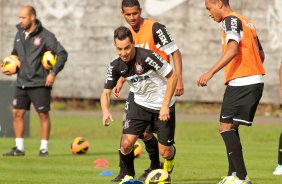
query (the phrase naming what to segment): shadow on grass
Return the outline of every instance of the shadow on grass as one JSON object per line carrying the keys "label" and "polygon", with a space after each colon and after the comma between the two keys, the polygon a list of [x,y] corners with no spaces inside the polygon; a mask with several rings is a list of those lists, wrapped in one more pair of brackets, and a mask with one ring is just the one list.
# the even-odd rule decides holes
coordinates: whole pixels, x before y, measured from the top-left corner
{"label": "shadow on grass", "polygon": [[218,183],[220,180],[220,178],[210,178],[208,179],[181,179],[180,181],[174,180],[172,180],[172,183],[183,184],[209,184]]}
{"label": "shadow on grass", "polygon": [[72,156],[84,157],[88,157],[92,156],[91,157],[95,156],[99,156],[112,155],[117,155],[117,152],[99,152],[97,153],[91,153],[81,154],[77,154],[77,155],[69,153],[63,154],[55,154],[57,153],[53,154],[50,154],[50,157],[61,157],[70,156],[74,157]]}

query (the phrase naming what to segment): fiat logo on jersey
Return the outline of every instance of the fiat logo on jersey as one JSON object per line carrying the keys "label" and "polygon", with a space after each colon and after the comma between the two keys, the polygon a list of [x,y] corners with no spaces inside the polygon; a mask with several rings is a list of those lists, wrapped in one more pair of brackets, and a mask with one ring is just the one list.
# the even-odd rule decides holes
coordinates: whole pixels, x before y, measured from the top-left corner
{"label": "fiat logo on jersey", "polygon": [[142,74],[144,70],[142,66],[142,63],[140,62],[136,62],[135,65],[135,72],[138,74]]}
{"label": "fiat logo on jersey", "polygon": [[33,44],[36,46],[39,46],[41,43],[41,38],[39,37],[35,37],[34,40]]}

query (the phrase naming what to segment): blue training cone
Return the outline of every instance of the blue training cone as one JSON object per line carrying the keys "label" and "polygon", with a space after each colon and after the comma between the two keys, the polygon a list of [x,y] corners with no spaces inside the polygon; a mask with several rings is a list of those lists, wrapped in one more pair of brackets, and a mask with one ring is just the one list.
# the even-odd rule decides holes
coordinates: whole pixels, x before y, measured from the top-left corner
{"label": "blue training cone", "polygon": [[115,175],[111,172],[106,170],[102,172],[98,175],[101,176],[113,176]]}

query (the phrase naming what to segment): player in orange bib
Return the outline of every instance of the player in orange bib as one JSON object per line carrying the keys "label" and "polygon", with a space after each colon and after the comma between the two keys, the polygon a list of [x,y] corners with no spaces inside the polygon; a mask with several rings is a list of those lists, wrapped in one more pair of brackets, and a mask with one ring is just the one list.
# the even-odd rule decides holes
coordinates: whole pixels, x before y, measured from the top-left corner
{"label": "player in orange bib", "polygon": [[224,67],[225,73],[225,84],[227,85],[223,100],[220,118],[220,122],[219,131],[225,143],[229,165],[229,169],[226,177],[218,183],[233,184],[251,184],[250,178],[248,176],[243,157],[242,147],[238,130],[239,125],[251,126],[258,105],[262,95],[264,85],[263,76],[265,73],[263,65],[264,57],[264,53],[257,35],[255,27],[250,21],[249,19],[235,12],[233,12],[229,4],[229,0],[205,0],[205,5],[209,13],[209,16],[217,22],[222,24],[222,55],[216,64],[207,72],[200,76],[197,82],[198,86],[206,87],[208,82],[212,77],[216,73]]}

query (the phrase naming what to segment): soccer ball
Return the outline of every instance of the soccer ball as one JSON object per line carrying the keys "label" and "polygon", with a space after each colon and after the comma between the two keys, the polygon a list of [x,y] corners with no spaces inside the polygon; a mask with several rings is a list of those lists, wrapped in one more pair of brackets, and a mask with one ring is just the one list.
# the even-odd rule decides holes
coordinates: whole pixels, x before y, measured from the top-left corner
{"label": "soccer ball", "polygon": [[43,55],[41,62],[44,68],[48,70],[52,69],[55,65],[57,61],[57,55],[54,54],[50,51],[46,51]]}
{"label": "soccer ball", "polygon": [[5,58],[4,57],[2,69],[5,71],[9,71],[12,74],[18,73],[17,72],[21,64],[18,57],[15,55],[11,55],[9,56]]}
{"label": "soccer ball", "polygon": [[89,144],[87,140],[82,137],[76,137],[71,144],[71,152],[74,154],[85,154],[87,151],[89,147]]}
{"label": "soccer ball", "polygon": [[136,143],[134,145],[134,157],[137,158],[141,156],[142,152],[142,147],[140,143],[136,141]]}
{"label": "soccer ball", "polygon": [[167,171],[166,171],[162,169],[156,169],[152,171],[148,174],[148,175],[145,181],[145,184],[171,184],[171,178]]}

